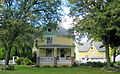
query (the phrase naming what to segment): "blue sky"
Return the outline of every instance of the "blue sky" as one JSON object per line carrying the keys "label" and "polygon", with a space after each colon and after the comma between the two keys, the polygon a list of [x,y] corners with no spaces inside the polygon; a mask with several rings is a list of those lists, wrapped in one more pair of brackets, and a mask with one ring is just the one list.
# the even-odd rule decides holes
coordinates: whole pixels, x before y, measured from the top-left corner
{"label": "blue sky", "polygon": [[[66,5],[70,3],[66,0],[62,0],[63,2],[63,7],[62,5],[63,9],[63,12],[64,16],[62,20],[63,22],[60,24],[67,29],[71,28],[72,26],[73,28],[73,23],[72,25],[73,21],[73,18],[71,18],[67,15],[70,13],[70,7],[66,7],[68,6]],[[85,37],[82,37],[81,42],[87,42],[88,39],[87,36],[83,36]],[[80,17],[81,19],[83,18],[81,17]]]}

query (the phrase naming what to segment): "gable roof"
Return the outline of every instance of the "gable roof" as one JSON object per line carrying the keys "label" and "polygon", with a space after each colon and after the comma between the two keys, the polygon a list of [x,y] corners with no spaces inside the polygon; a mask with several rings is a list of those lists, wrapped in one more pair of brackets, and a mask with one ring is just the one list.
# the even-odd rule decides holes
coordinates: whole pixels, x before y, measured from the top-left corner
{"label": "gable roof", "polygon": [[99,42],[89,43],[85,42],[87,43],[82,43],[81,45],[77,44],[78,51],[83,52],[84,52],[88,51],[91,46],[95,46],[95,48],[99,51],[105,51],[105,47],[101,47],[102,43],[103,42]]}
{"label": "gable roof", "polygon": [[95,42],[93,43],[92,43],[96,48],[98,51],[105,51],[105,47],[100,47],[103,45],[102,42]]}
{"label": "gable roof", "polygon": [[67,36],[71,34],[67,32],[69,31],[60,25],[57,25],[59,26],[55,29],[51,29],[53,30],[50,32],[45,31],[44,34],[44,36],[51,36],[49,35],[54,36],[52,35],[57,36]]}
{"label": "gable roof", "polygon": [[51,32],[44,31],[44,34],[45,36],[50,35],[60,35],[60,33],[54,29],[53,28]]}
{"label": "gable roof", "polygon": [[78,51],[84,51],[85,52],[86,50],[87,52],[90,47],[90,43],[82,43],[81,45],[77,44]]}
{"label": "gable roof", "polygon": [[58,24],[58,28],[56,29],[61,35],[66,36],[64,35],[69,35],[68,30],[63,27],[59,25]]}

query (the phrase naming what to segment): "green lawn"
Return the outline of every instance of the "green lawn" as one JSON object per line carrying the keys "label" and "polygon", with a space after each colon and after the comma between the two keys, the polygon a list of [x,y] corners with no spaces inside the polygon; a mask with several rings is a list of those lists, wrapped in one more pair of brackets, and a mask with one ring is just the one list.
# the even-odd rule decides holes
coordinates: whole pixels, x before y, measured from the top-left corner
{"label": "green lawn", "polygon": [[0,74],[120,74],[120,72],[113,73],[111,72],[112,73],[105,72],[101,72],[100,68],[36,68],[21,66],[16,66],[16,70],[14,71],[0,71]]}

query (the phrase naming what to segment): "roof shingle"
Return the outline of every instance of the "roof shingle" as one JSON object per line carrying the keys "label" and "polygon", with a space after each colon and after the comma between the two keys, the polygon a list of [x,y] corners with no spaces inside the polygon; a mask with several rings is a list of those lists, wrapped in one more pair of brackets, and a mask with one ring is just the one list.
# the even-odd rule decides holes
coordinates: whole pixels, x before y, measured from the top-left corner
{"label": "roof shingle", "polygon": [[102,42],[96,42],[92,43],[86,43],[80,44],[82,45],[77,44],[78,51],[83,51],[84,52],[88,51],[91,46],[95,46],[95,48],[99,51],[105,51],[105,47],[100,47],[103,45]]}

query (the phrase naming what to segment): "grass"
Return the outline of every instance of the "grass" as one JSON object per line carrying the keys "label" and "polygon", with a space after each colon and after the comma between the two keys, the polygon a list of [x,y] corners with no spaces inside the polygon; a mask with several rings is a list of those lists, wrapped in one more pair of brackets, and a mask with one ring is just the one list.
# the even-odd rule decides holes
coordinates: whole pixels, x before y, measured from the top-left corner
{"label": "grass", "polygon": [[120,72],[114,72],[116,73],[110,72],[111,73],[105,72],[103,72],[99,69],[101,68],[35,68],[23,66],[16,66],[16,70],[12,71],[0,71],[0,74],[120,74]]}

